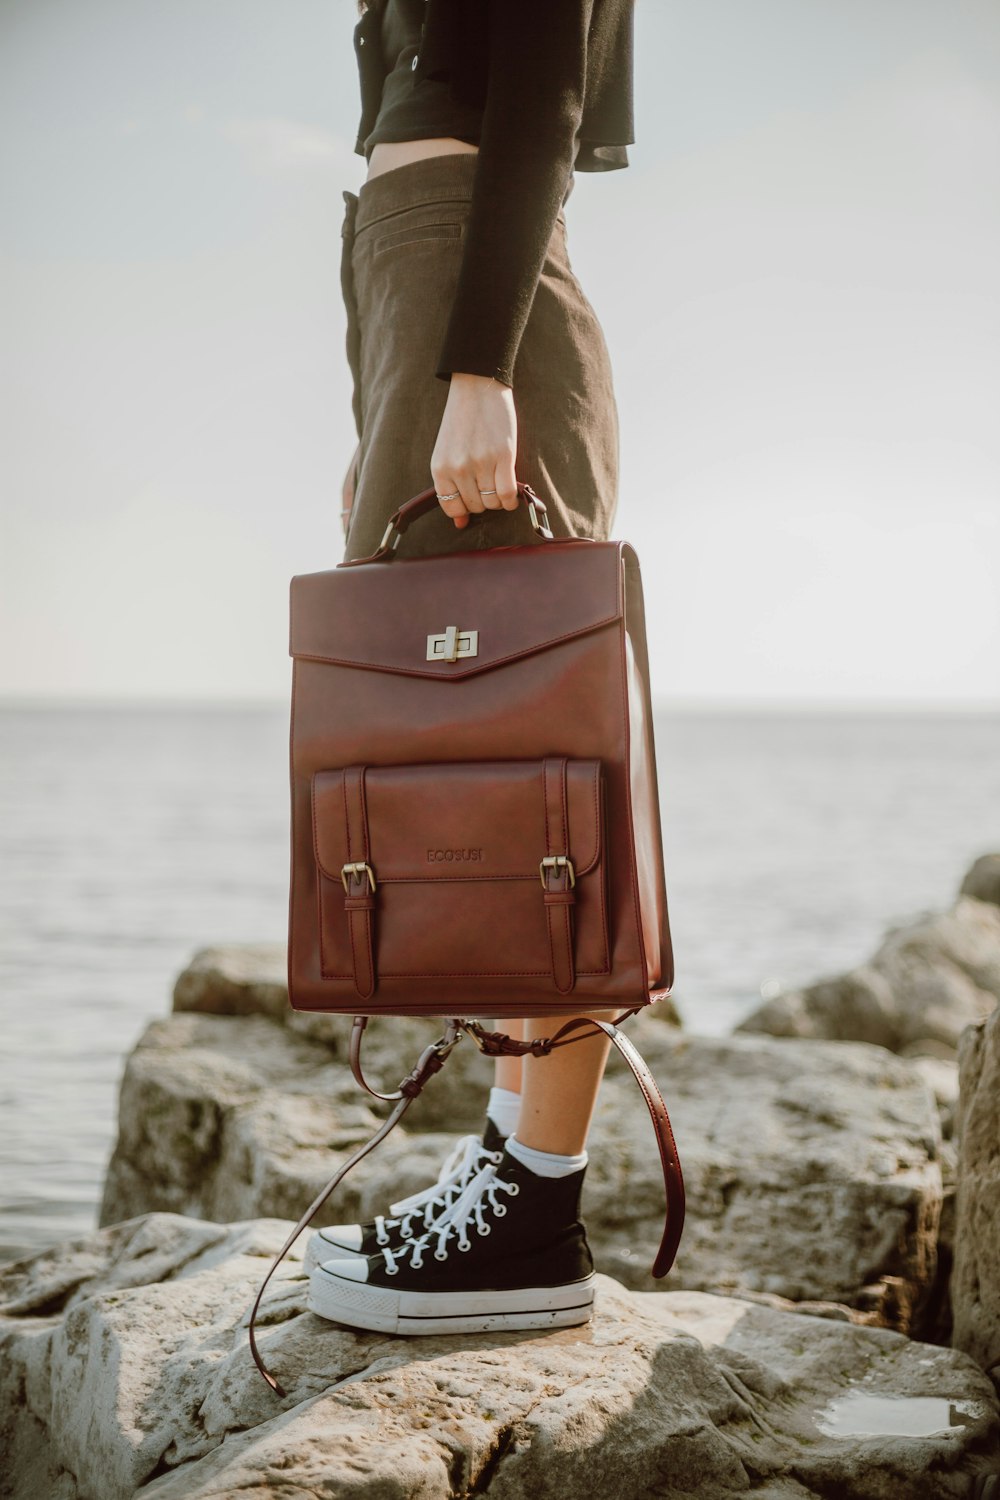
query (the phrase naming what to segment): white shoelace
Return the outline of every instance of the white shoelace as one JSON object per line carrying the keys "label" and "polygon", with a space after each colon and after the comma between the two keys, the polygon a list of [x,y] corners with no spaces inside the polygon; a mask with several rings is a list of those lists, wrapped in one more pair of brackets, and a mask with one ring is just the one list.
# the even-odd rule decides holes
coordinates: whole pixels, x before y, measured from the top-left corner
{"label": "white shoelace", "polygon": [[433,1251],[434,1259],[441,1261],[448,1259],[450,1239],[457,1238],[458,1251],[468,1251],[471,1247],[466,1228],[474,1220],[478,1235],[486,1237],[491,1231],[491,1225],[483,1218],[487,1203],[497,1219],[503,1217],[507,1211],[506,1205],[498,1200],[497,1194],[503,1192],[513,1197],[519,1193],[518,1184],[497,1178],[497,1165],[491,1160],[472,1179],[449,1207],[434,1222],[424,1235],[406,1242],[397,1251],[382,1247],[387,1275],[395,1275],[398,1270],[397,1262],[409,1255],[411,1269],[419,1269],[422,1264],[424,1251],[430,1248],[431,1241],[436,1237],[437,1243]]}
{"label": "white shoelace", "polygon": [[378,1245],[383,1246],[389,1243],[388,1229],[400,1226],[404,1237],[408,1235],[413,1221],[422,1215],[424,1230],[430,1230],[442,1212],[446,1212],[482,1167],[484,1159],[490,1163],[499,1163],[502,1154],[487,1151],[478,1135],[468,1135],[461,1138],[443,1165],[436,1182],[429,1187],[394,1204],[395,1213],[391,1216],[376,1215],[374,1220]]}

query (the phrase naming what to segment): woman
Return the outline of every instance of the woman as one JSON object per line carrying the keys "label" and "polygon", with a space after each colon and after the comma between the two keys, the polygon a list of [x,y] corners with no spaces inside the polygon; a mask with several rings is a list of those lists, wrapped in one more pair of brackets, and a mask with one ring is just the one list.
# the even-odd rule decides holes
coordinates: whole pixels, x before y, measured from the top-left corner
{"label": "woman", "polygon": [[[347,192],[342,270],[359,444],[343,487],[347,559],[374,552],[392,510],[433,481],[439,510],[402,536],[400,556],[525,542],[531,534],[518,508],[515,476],[542,496],[555,534],[608,538],[617,502],[618,424],[609,358],[600,325],[569,265],[563,209],[578,171],[624,168],[632,136],[632,13],[630,0],[381,0],[364,7],[354,33],[363,108],[356,149],[368,159],[368,175],[357,196]],[[609,1045],[603,1034],[542,1057],[499,1058],[483,1136],[460,1140],[435,1184],[368,1224],[330,1227],[313,1234],[307,1255],[312,1309],[348,1325],[402,1332],[464,1331],[579,1324],[592,1315],[593,1265],[579,1213],[588,1131]],[[503,1027],[519,1039],[551,1035],[559,1018],[535,1018]]]}

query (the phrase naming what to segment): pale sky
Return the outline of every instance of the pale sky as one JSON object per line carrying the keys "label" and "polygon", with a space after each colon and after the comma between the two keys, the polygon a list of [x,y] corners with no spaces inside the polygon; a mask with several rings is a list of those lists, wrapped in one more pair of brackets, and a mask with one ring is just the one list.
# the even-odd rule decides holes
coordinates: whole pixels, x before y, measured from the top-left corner
{"label": "pale sky", "polygon": [[[711,702],[1000,703],[1000,4],[987,0],[637,0],[636,140],[627,171],[578,178],[567,210],[570,258],[608,336],[622,427],[622,486],[616,533],[637,545],[644,570],[657,696]],[[340,561],[339,491],[354,444],[339,276],[342,188],[358,190],[366,165],[352,150],[359,110],[350,0],[0,0],[0,388],[2,532],[0,695],[281,700],[288,693],[287,580]]]}

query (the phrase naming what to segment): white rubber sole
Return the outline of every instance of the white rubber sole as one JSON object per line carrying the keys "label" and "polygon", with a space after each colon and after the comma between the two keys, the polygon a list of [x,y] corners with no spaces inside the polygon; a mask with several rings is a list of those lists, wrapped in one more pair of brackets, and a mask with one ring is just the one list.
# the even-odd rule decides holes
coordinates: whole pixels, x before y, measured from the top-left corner
{"label": "white rubber sole", "polygon": [[593,1312],[594,1276],[562,1286],[501,1291],[426,1292],[398,1291],[334,1276],[321,1265],[311,1271],[307,1308],[325,1319],[368,1330],[403,1335],[463,1333],[575,1326],[589,1321]]}

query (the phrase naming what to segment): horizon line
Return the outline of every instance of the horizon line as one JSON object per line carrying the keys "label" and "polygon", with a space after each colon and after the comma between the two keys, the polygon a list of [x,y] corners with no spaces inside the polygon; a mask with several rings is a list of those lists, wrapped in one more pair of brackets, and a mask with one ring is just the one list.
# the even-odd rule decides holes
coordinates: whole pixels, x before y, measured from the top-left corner
{"label": "horizon line", "polygon": [[[896,713],[1000,715],[1000,699],[967,698],[855,697],[700,696],[659,694],[652,697],[653,712],[710,713],[865,713],[886,715]],[[175,709],[213,711],[289,711],[289,697],[273,695],[187,696],[164,694],[148,695],[130,694],[78,695],[58,694],[0,694],[0,712],[79,710],[162,710]]]}

